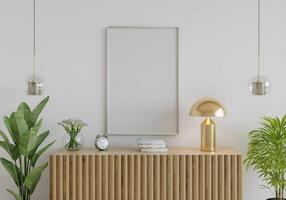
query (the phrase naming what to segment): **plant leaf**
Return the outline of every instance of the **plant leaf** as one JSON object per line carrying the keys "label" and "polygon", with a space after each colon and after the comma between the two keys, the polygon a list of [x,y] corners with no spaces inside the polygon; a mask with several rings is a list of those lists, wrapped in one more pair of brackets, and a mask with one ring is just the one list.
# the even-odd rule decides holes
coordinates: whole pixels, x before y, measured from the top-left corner
{"label": "plant leaf", "polygon": [[34,167],[37,161],[42,154],[51,146],[57,141],[55,139],[54,141],[44,147],[34,154],[31,160],[31,165]]}
{"label": "plant leaf", "polygon": [[24,116],[24,112],[20,111],[16,111],[18,112],[15,112],[15,118],[19,133],[19,135],[21,135],[28,132],[29,129],[27,124],[26,123]]}
{"label": "plant leaf", "polygon": [[36,132],[34,132],[31,128],[31,130],[26,133],[25,133],[20,136],[20,140],[19,147],[20,153],[27,157],[32,153],[34,148],[35,148],[37,137]]}
{"label": "plant leaf", "polygon": [[19,140],[19,135],[16,124],[14,123],[13,122],[11,119],[5,116],[4,118],[4,122],[7,129],[12,139],[15,144],[18,144]]}
{"label": "plant leaf", "polygon": [[258,172],[260,178],[261,178],[265,181],[269,188],[273,188],[276,194],[276,198],[282,198],[283,194],[284,193],[280,193],[285,190],[286,184],[285,176],[286,172],[286,114],[282,118],[274,117],[268,117],[266,116],[262,118],[261,127],[260,127],[249,132],[249,138],[247,156],[244,162],[248,169],[251,165],[254,170]]}
{"label": "plant leaf", "polygon": [[44,163],[44,164],[36,168],[31,172],[29,173],[25,179],[24,184],[29,190],[29,194],[33,194],[34,191],[40,179],[42,172],[47,168],[48,164],[49,163]]}
{"label": "plant leaf", "polygon": [[22,200],[19,194],[11,190],[7,189],[7,190],[15,199],[16,200]]}
{"label": "plant leaf", "polygon": [[22,111],[24,113],[24,117],[27,125],[28,125],[28,128],[30,128],[35,125],[33,122],[32,120],[31,122],[31,117],[30,117],[32,112],[29,106],[24,102],[23,102],[18,106],[17,111]]}
{"label": "plant leaf", "polygon": [[5,133],[1,130],[0,131],[0,137],[2,137],[2,138],[5,142],[9,142],[9,139]]}
{"label": "plant leaf", "polygon": [[35,133],[36,131],[36,135],[37,134],[42,125],[42,121],[44,120],[41,119],[35,124],[36,125],[31,128]]}
{"label": "plant leaf", "polygon": [[17,186],[20,184],[21,186],[21,173],[19,168],[13,163],[9,161],[4,158],[0,158],[0,161],[10,175],[14,181]]}
{"label": "plant leaf", "polygon": [[24,102],[23,102],[20,104],[19,105],[17,109],[17,111],[24,111],[28,114],[31,113],[31,110],[29,106]]}
{"label": "plant leaf", "polygon": [[10,156],[13,160],[17,160],[19,157],[20,156],[18,147],[14,145],[7,142],[0,141],[0,147],[2,147]]}
{"label": "plant leaf", "polygon": [[49,96],[45,98],[35,107],[37,108],[33,109],[31,116],[31,121],[35,124],[38,118],[38,117],[45,106],[48,102],[49,100]]}
{"label": "plant leaf", "polygon": [[33,156],[39,147],[42,143],[47,137],[49,135],[49,131],[45,131],[45,132],[37,136],[36,141],[35,147],[34,148],[31,154]]}

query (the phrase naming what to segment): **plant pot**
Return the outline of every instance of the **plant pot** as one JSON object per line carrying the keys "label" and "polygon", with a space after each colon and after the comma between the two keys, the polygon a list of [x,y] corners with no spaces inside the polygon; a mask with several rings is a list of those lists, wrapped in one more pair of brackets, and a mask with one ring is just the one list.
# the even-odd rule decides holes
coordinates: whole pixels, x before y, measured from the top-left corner
{"label": "plant pot", "polygon": [[84,138],[82,134],[80,133],[76,134],[78,135],[73,136],[67,133],[66,133],[63,138],[62,141],[64,148],[69,151],[77,151],[81,149],[79,148],[82,148],[84,142]]}

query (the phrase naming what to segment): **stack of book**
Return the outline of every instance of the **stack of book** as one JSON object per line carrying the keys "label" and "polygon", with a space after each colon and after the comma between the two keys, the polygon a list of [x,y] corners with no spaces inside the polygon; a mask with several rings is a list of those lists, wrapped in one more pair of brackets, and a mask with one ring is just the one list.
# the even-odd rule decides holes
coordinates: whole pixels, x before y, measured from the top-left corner
{"label": "stack of book", "polygon": [[164,140],[158,139],[137,139],[137,144],[141,152],[166,152],[168,151],[167,146]]}

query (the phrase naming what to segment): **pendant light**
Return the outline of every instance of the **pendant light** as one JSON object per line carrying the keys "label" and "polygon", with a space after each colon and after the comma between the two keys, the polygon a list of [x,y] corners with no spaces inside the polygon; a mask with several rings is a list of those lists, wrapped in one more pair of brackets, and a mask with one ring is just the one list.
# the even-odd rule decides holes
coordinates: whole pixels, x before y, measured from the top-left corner
{"label": "pendant light", "polygon": [[261,67],[261,0],[258,0],[258,50],[257,54],[258,56],[257,75],[250,83],[249,88],[250,92],[254,95],[265,95],[269,92],[270,88],[270,81],[266,78],[262,76],[261,75],[260,69]]}
{"label": "pendant light", "polygon": [[41,79],[36,76],[36,2],[37,1],[33,0],[33,72],[32,76],[28,81],[28,89],[27,91],[28,95],[41,95],[42,93],[42,83]]}

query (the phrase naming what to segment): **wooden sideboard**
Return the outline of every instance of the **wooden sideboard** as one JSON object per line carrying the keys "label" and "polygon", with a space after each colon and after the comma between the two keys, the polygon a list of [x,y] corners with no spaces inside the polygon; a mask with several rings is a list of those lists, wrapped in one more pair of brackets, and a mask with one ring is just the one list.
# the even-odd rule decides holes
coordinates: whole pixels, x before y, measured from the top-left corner
{"label": "wooden sideboard", "polygon": [[202,152],[196,149],[188,148],[172,148],[166,153],[142,153],[135,150],[137,149],[111,149],[107,151],[101,152],[94,149],[86,149],[76,152],[58,151],[50,156],[50,199],[53,200],[242,200],[242,156],[237,152],[227,149],[219,149],[214,153],[210,153]]}

